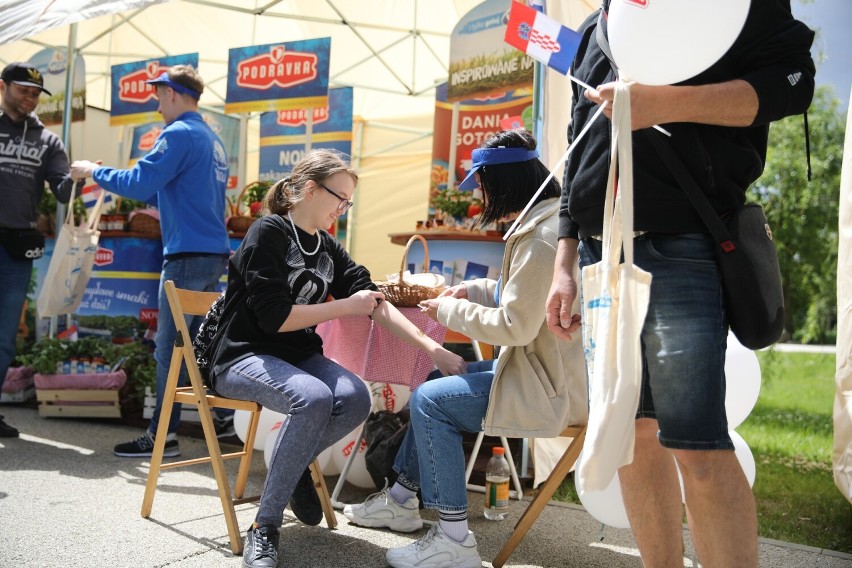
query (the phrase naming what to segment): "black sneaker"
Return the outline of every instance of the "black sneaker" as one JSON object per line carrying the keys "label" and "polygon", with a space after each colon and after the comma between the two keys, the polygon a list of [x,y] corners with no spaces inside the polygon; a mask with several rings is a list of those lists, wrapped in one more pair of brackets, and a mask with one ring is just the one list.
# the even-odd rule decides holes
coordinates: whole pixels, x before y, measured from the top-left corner
{"label": "black sneaker", "polygon": [[3,416],[0,416],[0,438],[14,438],[19,437],[19,431],[15,428],[5,423]]}
{"label": "black sneaker", "polygon": [[222,417],[218,415],[214,414],[213,419],[214,426],[217,438],[221,439],[237,435],[236,434],[234,424],[234,417],[233,412],[227,415]]}
{"label": "black sneaker", "polygon": [[310,469],[306,469],[297,483],[290,500],[289,505],[296,517],[304,524],[312,526],[318,525],[323,520],[323,512],[320,500],[312,479]]}
{"label": "black sneaker", "polygon": [[[114,454],[120,457],[151,457],[154,446],[154,437],[147,431],[142,435],[132,441],[115,445]],[[180,455],[178,440],[174,437],[167,435],[163,457],[176,457]]]}
{"label": "black sneaker", "polygon": [[243,563],[244,568],[273,568],[277,567],[278,561],[278,550],[279,534],[277,528],[271,525],[263,525],[265,526],[250,527],[247,533],[244,546]]}

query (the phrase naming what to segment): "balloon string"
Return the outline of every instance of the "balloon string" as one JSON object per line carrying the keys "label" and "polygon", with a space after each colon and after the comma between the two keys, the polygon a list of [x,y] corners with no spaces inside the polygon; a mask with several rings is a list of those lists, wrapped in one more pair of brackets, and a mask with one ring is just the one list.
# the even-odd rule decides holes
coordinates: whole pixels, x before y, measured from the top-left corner
{"label": "balloon string", "polygon": [[539,196],[550,181],[554,176],[556,171],[567,158],[575,146],[583,137],[588,131],[590,127],[601,114],[608,105],[608,101],[604,101],[599,107],[597,111],[587,123],[556,164],[551,169],[549,174],[532,197],[503,237],[504,242],[510,237],[516,229],[526,214],[531,208]]}

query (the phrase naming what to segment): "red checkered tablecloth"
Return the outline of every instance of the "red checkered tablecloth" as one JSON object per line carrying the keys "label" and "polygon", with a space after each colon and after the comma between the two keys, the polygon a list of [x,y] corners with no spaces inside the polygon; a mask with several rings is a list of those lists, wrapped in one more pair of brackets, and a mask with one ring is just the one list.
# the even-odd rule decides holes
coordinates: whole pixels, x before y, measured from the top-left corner
{"label": "red checkered tablecloth", "polygon": [[[421,384],[434,368],[434,363],[426,353],[406,343],[366,316],[349,316],[325,322],[317,326],[317,333],[322,337],[325,356],[335,361],[361,377],[364,381],[406,385],[412,389]],[[443,343],[446,328],[430,318],[418,308],[398,308],[402,314],[439,344]]]}

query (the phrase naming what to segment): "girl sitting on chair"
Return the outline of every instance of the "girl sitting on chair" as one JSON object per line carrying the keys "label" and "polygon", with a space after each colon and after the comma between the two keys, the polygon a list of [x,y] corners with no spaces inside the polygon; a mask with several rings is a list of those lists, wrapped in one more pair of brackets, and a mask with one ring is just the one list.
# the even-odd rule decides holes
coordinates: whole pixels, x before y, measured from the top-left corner
{"label": "girl sitting on chair", "polygon": [[317,324],[344,316],[369,316],[397,336],[429,354],[437,368],[448,374],[462,372],[464,361],[428,337],[383,298],[364,267],[355,263],[338,241],[325,230],[350,208],[358,177],[342,154],[327,149],[314,149],[295,165],[291,174],[271,187],[264,200],[265,216],[253,223],[230,261],[222,316],[214,342],[210,346],[210,381],[217,392],[226,397],[253,401],[289,417],[278,433],[255,521],[247,532],[243,560],[245,567],[275,567],[278,560],[278,531],[288,501],[296,517],[308,525],[318,525],[324,514],[307,466],[322,452],[365,421],[370,411],[371,396],[365,383],[356,375],[323,356],[322,341],[315,331]]}
{"label": "girl sitting on chair", "polygon": [[[560,188],[555,179],[550,181],[506,244],[500,280],[475,279],[447,289],[438,298],[421,302],[421,309],[448,328],[485,343],[502,346],[496,360],[469,363],[463,374],[436,372],[413,392],[410,401],[411,421],[393,468],[400,475],[393,486],[371,496],[362,504],[345,506],[344,515],[355,524],[410,532],[422,527],[416,491],[421,490],[425,507],[439,510],[439,522],[421,539],[405,547],[388,550],[386,559],[392,567],[451,567],[480,568],[481,561],[473,533],[468,530],[468,513],[462,433],[485,431],[488,435],[514,437],[557,437],[568,425],[586,421],[587,399],[581,340],[563,341],[549,331],[545,321],[545,306],[556,253]],[[535,139],[523,129],[499,132],[473,153],[473,169],[458,187],[465,189],[482,188],[485,206],[477,223],[484,225],[521,211],[550,173],[538,159]],[[575,332],[581,325],[577,314],[568,331]]]}

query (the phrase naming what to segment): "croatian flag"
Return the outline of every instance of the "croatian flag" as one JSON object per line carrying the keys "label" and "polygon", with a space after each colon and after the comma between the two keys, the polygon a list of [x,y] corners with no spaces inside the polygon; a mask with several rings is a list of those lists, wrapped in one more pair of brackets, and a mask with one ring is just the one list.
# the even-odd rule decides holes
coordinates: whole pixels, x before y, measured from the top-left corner
{"label": "croatian flag", "polygon": [[518,2],[512,2],[511,10],[504,41],[522,51],[534,59],[558,71],[564,75],[568,75],[569,69],[578,48],[581,37],[578,33],[562,25],[533,8]]}
{"label": "croatian flag", "polygon": [[[89,209],[94,206],[102,190],[97,184],[92,184],[84,187],[81,191],[80,196],[86,208]],[[112,202],[112,193],[107,193],[104,199],[104,206]]]}

